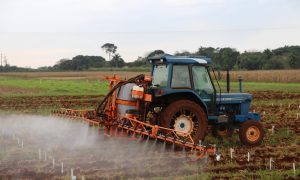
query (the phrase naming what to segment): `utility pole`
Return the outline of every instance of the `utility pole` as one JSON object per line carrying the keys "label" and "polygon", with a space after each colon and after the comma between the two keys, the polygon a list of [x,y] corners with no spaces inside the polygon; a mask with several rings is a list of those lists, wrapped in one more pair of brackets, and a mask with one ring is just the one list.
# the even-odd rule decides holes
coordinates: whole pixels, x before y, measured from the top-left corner
{"label": "utility pole", "polygon": [[3,71],[5,71],[7,70],[7,66],[8,62],[7,63],[7,58],[8,57],[4,56],[3,64],[4,62],[3,66],[4,64]]}
{"label": "utility pole", "polygon": [[1,73],[3,71],[2,60],[2,52],[1,55]]}
{"label": "utility pole", "polygon": [[6,67],[8,63],[7,58],[8,57],[4,56],[4,62],[3,60],[4,66],[5,67]]}

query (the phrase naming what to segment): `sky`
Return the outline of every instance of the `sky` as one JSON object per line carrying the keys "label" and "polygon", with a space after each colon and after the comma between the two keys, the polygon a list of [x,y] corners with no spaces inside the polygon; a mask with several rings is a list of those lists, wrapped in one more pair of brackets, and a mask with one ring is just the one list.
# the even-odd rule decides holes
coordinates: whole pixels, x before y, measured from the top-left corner
{"label": "sky", "polygon": [[71,58],[77,55],[93,55],[102,56],[107,59],[108,55],[100,48],[104,43],[113,43],[118,47],[117,51],[126,62],[134,61],[140,56],[144,56],[153,50],[161,49],[170,54],[186,50],[194,53],[200,47],[233,47],[240,51],[261,51],[267,48],[273,49],[286,45],[300,45],[300,0],[295,0],[0,0],[0,53],[6,56],[9,64],[24,67],[52,66],[62,58]]}

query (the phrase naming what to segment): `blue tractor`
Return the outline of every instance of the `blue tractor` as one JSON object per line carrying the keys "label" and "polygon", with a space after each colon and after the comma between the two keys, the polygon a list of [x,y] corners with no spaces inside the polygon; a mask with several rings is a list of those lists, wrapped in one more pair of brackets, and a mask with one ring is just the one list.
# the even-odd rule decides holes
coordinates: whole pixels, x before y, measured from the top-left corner
{"label": "blue tractor", "polygon": [[241,142],[246,145],[253,146],[260,144],[263,140],[264,134],[263,128],[260,122],[260,115],[257,113],[249,112],[250,106],[252,99],[252,95],[247,93],[221,93],[221,89],[218,82],[215,74],[210,66],[211,62],[211,58],[201,57],[175,56],[164,54],[147,59],[152,65],[152,85],[146,90],[153,96],[146,119],[149,123],[158,125],[164,127],[174,129],[181,132],[186,132],[183,134],[177,133],[180,138],[184,139],[185,134],[191,134],[194,142],[198,142],[204,139],[210,126],[214,135],[219,137],[232,135],[235,129],[238,129]]}

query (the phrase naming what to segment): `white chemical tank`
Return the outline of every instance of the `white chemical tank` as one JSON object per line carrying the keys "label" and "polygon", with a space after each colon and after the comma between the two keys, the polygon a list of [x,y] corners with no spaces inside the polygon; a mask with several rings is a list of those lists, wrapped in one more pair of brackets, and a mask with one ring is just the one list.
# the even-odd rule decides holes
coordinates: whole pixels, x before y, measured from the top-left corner
{"label": "white chemical tank", "polygon": [[[118,92],[117,99],[123,100],[127,101],[136,102],[136,99],[132,98],[132,90],[134,86],[138,86],[134,83],[129,83],[122,86],[121,86]],[[137,110],[135,106],[126,105],[118,104],[118,112],[121,116],[125,116],[127,110]]]}

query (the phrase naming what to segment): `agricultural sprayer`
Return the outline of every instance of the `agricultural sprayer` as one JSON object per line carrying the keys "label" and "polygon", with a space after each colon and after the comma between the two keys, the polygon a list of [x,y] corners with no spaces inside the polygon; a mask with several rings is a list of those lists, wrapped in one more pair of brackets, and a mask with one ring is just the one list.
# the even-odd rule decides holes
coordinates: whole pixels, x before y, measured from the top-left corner
{"label": "agricultural sprayer", "polygon": [[133,136],[140,137],[148,137],[161,140],[197,152],[199,157],[203,156],[207,152],[211,152],[215,151],[215,147],[211,145],[204,145],[203,141],[210,125],[214,135],[219,136],[229,136],[233,133],[235,129],[239,129],[239,136],[242,143],[249,146],[254,146],[260,144],[263,138],[264,134],[260,120],[260,114],[249,112],[252,95],[247,93],[221,93],[221,89],[214,72],[210,66],[211,60],[205,57],[185,57],[173,56],[165,54],[147,59],[152,65],[151,76],[145,75],[139,75],[127,80],[123,80],[115,76],[106,78],[109,82],[109,92],[100,103],[95,110],[84,110],[62,109],[54,112],[58,115],[69,116],[75,118],[80,118],[96,126],[105,126],[105,135],[116,136],[124,136],[124,132]]}

